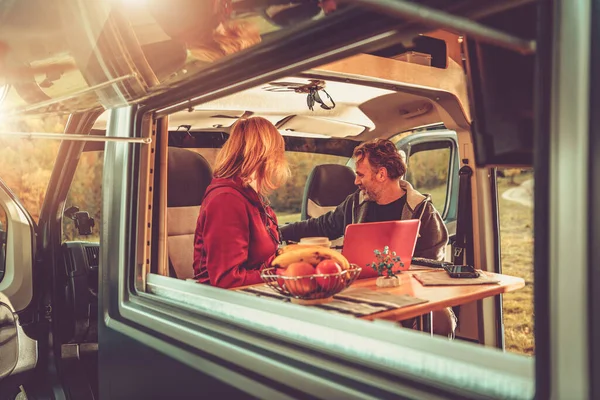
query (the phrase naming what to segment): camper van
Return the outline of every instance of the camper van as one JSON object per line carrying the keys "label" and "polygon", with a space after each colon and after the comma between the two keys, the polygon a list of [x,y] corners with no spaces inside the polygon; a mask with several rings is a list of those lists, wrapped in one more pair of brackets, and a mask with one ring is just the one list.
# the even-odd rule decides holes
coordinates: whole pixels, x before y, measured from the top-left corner
{"label": "camper van", "polygon": [[[144,0],[60,1],[0,1],[0,399],[256,398],[265,399],[443,398],[588,399],[600,397],[600,382],[593,379],[600,365],[600,323],[598,226],[594,204],[600,203],[595,152],[599,139],[593,110],[599,94],[600,47],[597,43],[600,9],[590,0],[435,1],[245,0]],[[282,136],[292,177],[268,197],[280,227],[326,214],[356,190],[354,148],[377,137],[392,140],[408,166],[404,179],[430,197],[449,234],[444,260],[416,260],[399,274],[400,286],[380,289],[373,278],[347,279],[326,304],[306,304],[270,281],[233,290],[199,283],[193,269],[194,234],[205,191],[211,181],[217,157],[237,121],[257,116],[270,120]],[[375,291],[389,300],[363,304],[360,313],[333,303],[356,289]],[[451,337],[434,334],[434,312],[451,308],[459,323]],[[442,266],[472,265],[487,282],[451,279]],[[426,273],[447,280],[444,284],[421,281]],[[341,252],[344,238],[330,238]],[[402,322],[416,320],[412,329]]]}

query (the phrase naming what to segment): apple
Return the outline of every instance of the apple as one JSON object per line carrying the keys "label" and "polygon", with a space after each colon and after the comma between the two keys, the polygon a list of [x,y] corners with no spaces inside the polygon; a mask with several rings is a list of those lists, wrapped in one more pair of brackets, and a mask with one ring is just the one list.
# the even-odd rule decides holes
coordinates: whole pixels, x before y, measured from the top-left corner
{"label": "apple", "polygon": [[297,262],[291,264],[284,270],[283,275],[290,277],[308,276],[305,278],[297,279],[286,279],[286,288],[292,295],[299,296],[303,296],[308,294],[316,289],[316,281],[308,277],[315,274],[315,268],[310,263],[304,262]]}
{"label": "apple", "polygon": [[[285,269],[281,268],[276,268],[275,270],[275,274],[279,276],[285,275]],[[280,288],[284,289],[284,287],[285,279],[281,278],[279,278],[278,277],[277,282]]]}
{"label": "apple", "polygon": [[[316,274],[322,274],[326,275],[331,274],[337,274],[342,272],[342,267],[338,263],[333,260],[324,260],[319,263],[315,269]],[[328,290],[332,289],[343,281],[341,277],[319,277],[315,278],[319,287]]]}

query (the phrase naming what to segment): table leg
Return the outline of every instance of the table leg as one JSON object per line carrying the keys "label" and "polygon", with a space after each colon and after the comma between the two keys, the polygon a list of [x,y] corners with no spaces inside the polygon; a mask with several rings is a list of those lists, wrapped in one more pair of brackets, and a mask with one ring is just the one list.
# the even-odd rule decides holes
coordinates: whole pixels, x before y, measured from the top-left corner
{"label": "table leg", "polygon": [[[433,336],[433,312],[429,312],[429,313],[421,315],[413,319],[415,322],[412,328],[422,332],[426,332]],[[406,324],[402,326],[407,327]],[[399,323],[402,325],[402,322]]]}
{"label": "table leg", "polygon": [[432,337],[433,335],[433,312],[428,313],[421,316],[422,321],[422,325],[423,331],[429,333]]}

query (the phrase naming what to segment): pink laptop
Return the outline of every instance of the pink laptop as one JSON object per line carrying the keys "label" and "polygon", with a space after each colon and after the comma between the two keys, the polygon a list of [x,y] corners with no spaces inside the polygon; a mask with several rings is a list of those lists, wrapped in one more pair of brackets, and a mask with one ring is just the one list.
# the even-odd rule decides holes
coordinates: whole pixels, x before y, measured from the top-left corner
{"label": "pink laptop", "polygon": [[409,269],[414,251],[421,221],[417,219],[411,220],[350,224],[346,228],[342,253],[350,263],[356,264],[363,268],[358,279],[376,277],[378,273],[367,265],[377,260],[373,250],[377,249],[383,252],[385,246],[389,246],[389,252],[395,251],[397,256],[399,256],[404,264],[404,267],[398,269],[405,270]]}

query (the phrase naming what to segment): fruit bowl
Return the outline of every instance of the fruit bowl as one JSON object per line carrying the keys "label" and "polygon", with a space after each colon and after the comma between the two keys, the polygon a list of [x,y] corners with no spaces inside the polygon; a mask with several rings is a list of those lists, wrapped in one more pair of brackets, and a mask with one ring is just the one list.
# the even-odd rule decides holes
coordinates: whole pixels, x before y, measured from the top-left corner
{"label": "fruit bowl", "polygon": [[332,300],[334,295],[339,293],[350,286],[360,274],[361,268],[351,263],[350,268],[340,272],[328,274],[316,274],[296,276],[281,275],[281,268],[270,268],[264,269],[261,273],[261,278],[274,290],[281,294],[290,298],[291,302],[299,304],[318,304],[327,302]]}

